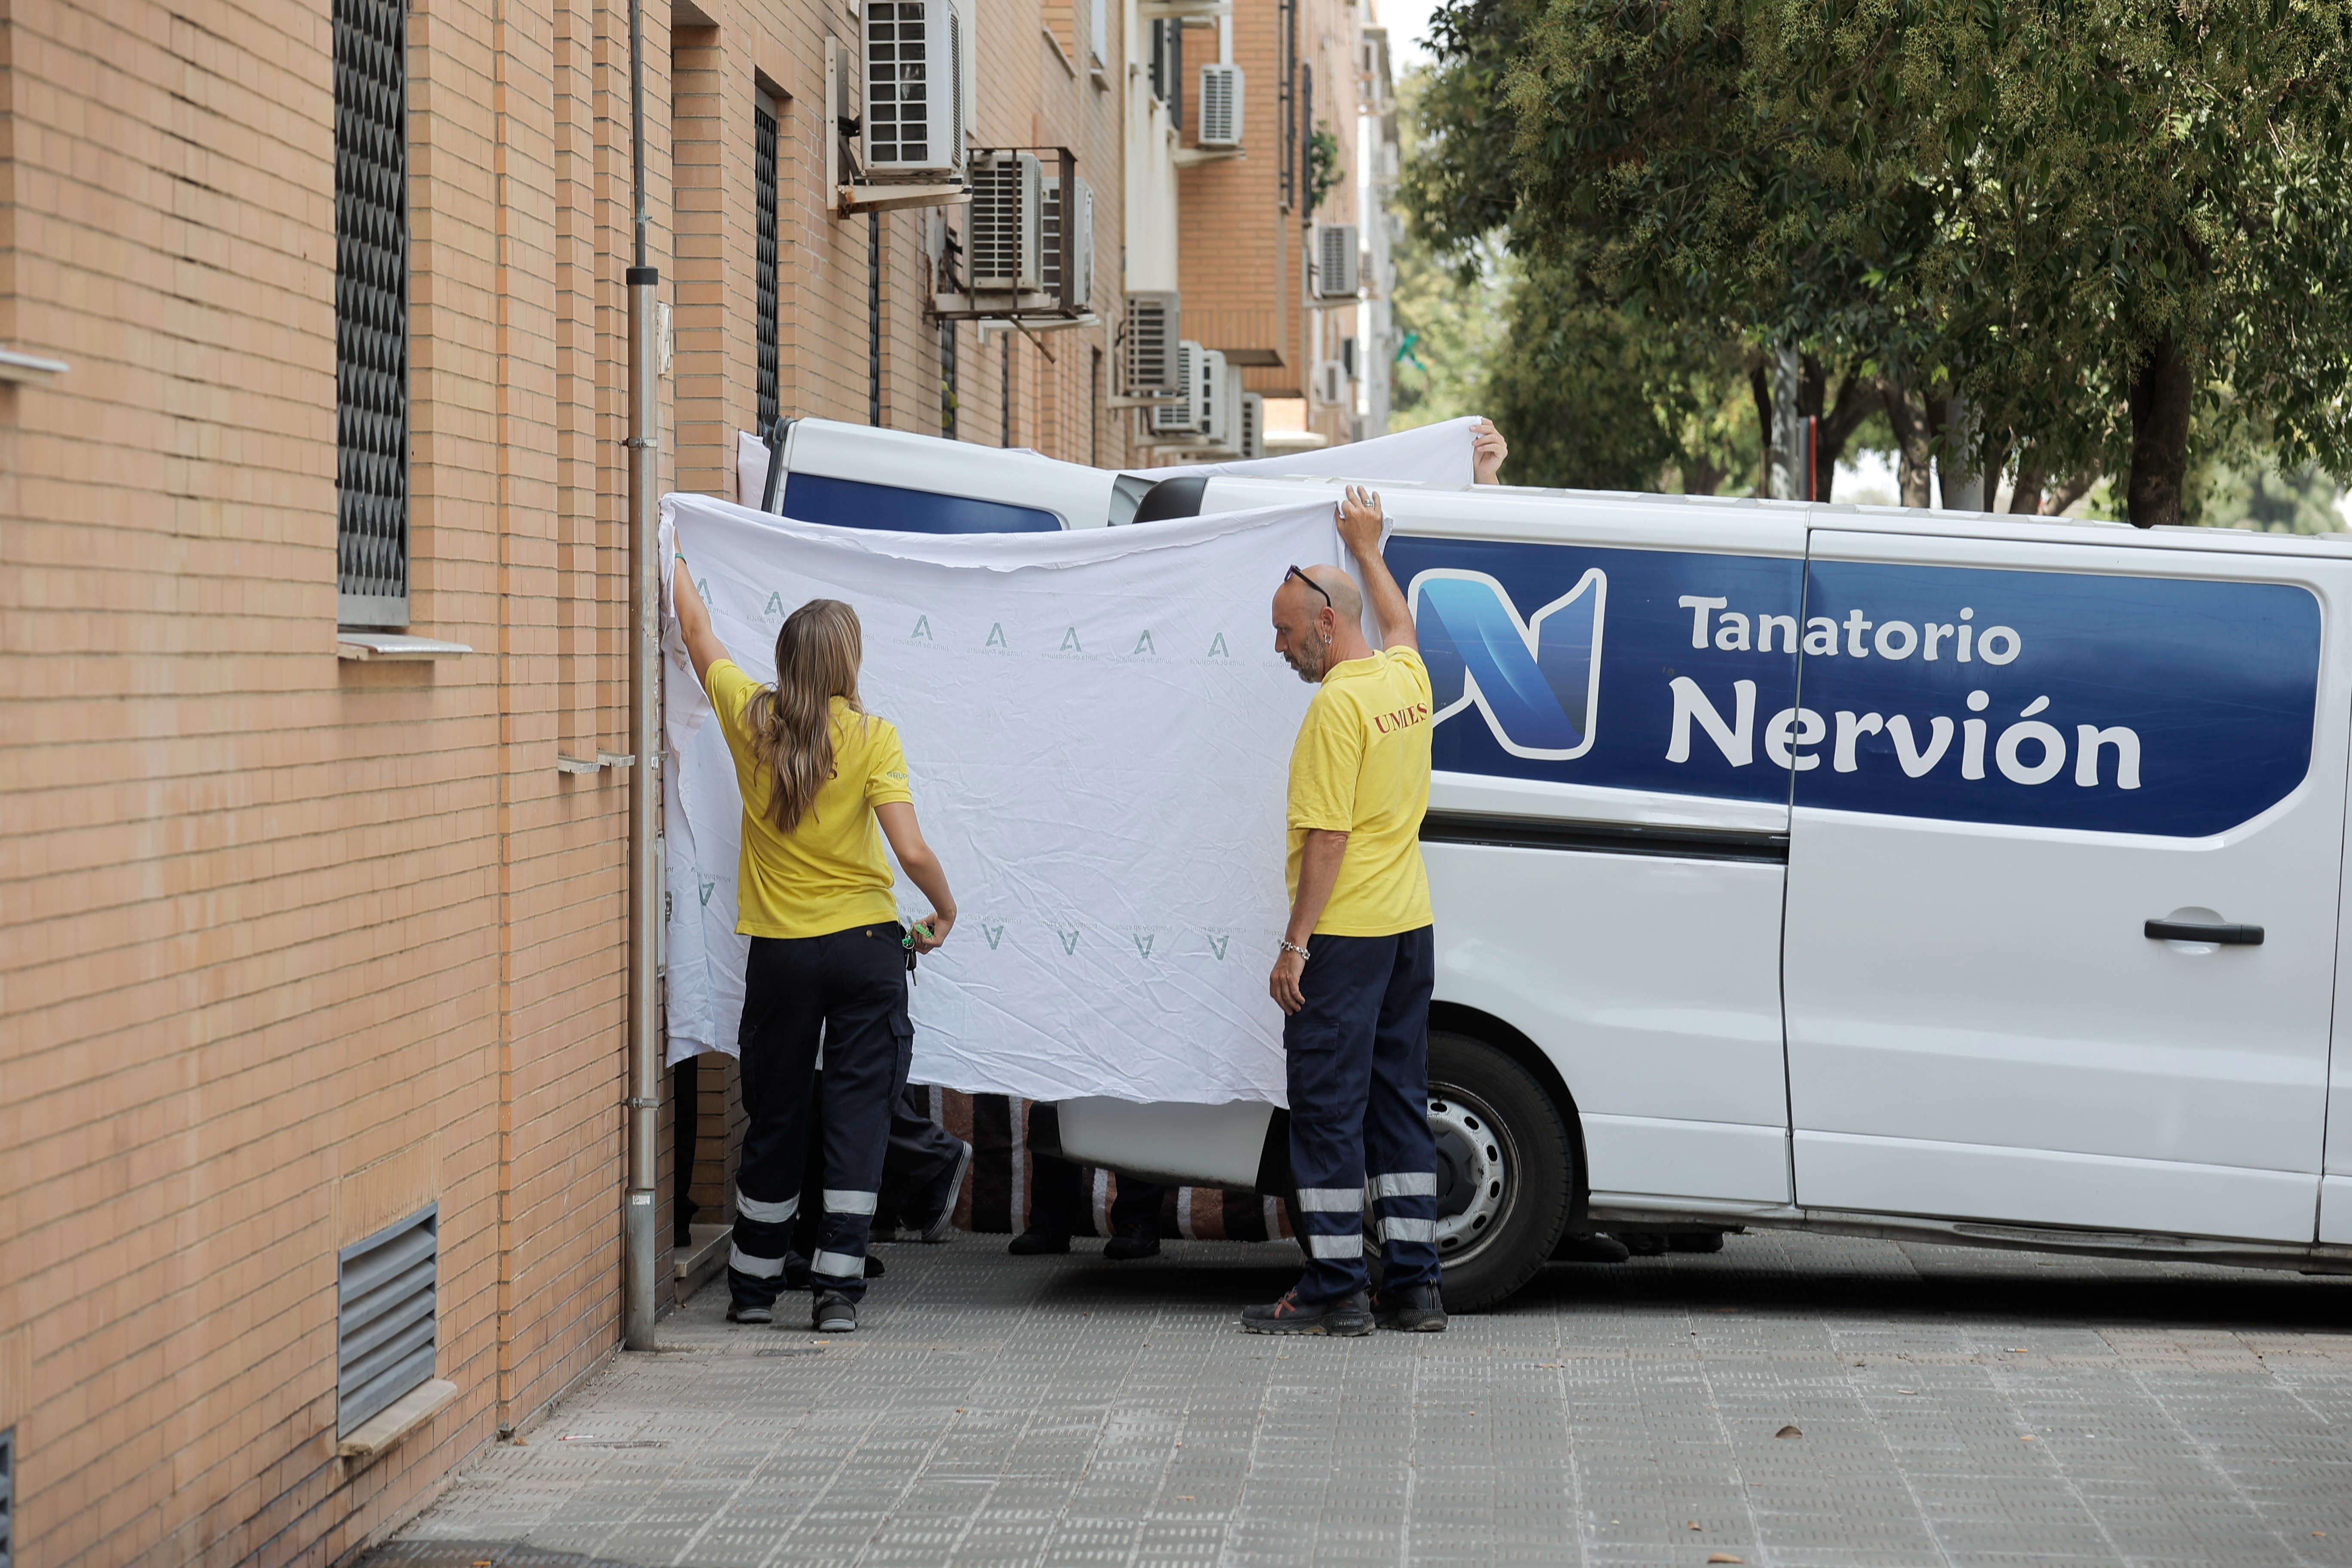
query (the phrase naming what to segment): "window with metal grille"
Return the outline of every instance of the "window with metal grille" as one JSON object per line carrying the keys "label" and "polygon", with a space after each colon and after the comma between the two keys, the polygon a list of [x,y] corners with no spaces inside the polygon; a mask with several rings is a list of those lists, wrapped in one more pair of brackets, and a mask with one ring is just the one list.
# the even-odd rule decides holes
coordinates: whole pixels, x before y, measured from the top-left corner
{"label": "window with metal grille", "polygon": [[15,1429],[0,1430],[0,1568],[9,1568],[13,1562],[13,1525],[15,1518],[13,1501],[14,1449]]}
{"label": "window with metal grille", "polygon": [[335,141],[339,625],[404,627],[409,620],[408,267],[405,14],[404,0],[332,0]]}
{"label": "window with metal grille", "polygon": [[764,104],[754,108],[755,234],[755,289],[757,300],[757,433],[763,438],[780,414],[778,184],[778,121]]}
{"label": "window with metal grille", "polygon": [[341,1252],[338,1284],[338,1436],[343,1436],[434,1375],[436,1352],[437,1204]]}

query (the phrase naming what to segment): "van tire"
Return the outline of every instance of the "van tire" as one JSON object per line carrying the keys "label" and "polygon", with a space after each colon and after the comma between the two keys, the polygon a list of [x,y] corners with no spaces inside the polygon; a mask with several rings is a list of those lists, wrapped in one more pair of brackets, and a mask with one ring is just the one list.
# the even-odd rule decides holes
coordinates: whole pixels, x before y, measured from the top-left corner
{"label": "van tire", "polygon": [[[1503,1052],[1470,1036],[1433,1030],[1429,1037],[1430,1119],[1440,1142],[1440,1252],[1444,1305],[1449,1311],[1470,1313],[1498,1304],[1526,1284],[1547,1263],[1567,1225],[1575,1169],[1573,1145],[1559,1110],[1531,1074]],[[1489,1173],[1499,1169],[1500,1194],[1493,1193],[1494,1176],[1466,1194],[1461,1189],[1472,1164]],[[1475,1235],[1449,1237],[1447,1233],[1480,1217],[1473,1205],[1490,1208]]]}

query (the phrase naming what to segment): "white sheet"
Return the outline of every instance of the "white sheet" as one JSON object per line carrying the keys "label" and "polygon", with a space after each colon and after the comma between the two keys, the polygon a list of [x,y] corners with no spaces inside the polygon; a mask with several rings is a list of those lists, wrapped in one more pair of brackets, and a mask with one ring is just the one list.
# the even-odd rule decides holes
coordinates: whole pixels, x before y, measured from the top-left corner
{"label": "white sheet", "polygon": [[[912,999],[918,1081],[1045,1100],[1099,1095],[1141,1101],[1284,1101],[1279,1014],[1265,987],[1285,915],[1284,797],[1288,754],[1310,691],[1273,651],[1267,604],[1287,564],[1341,559],[1329,498],[1265,510],[1058,534],[932,536],[844,530],[793,522],[700,496],[664,500],[665,561],[683,548],[729,651],[755,679],[771,679],[773,638],[785,613],[812,596],[841,597],[858,608],[865,629],[864,699],[901,730],[921,825],[950,875],[961,911],[949,945],[923,963]],[[666,629],[668,1058],[735,1047],[748,940],[733,933],[740,804],[725,744],[669,622]],[[920,895],[901,879],[901,909],[921,914]]]}

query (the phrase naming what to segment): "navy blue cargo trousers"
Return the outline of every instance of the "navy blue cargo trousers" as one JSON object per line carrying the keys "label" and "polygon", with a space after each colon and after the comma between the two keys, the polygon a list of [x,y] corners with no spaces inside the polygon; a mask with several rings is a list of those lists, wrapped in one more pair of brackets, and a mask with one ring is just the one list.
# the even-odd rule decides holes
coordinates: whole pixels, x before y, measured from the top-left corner
{"label": "navy blue cargo trousers", "polygon": [[[822,1207],[810,1268],[812,1289],[859,1300],[866,1291],[864,1270],[893,1112],[907,1081],[912,1048],[902,927],[887,922],[803,939],[751,938],[739,1041],[742,1090],[748,1125],[742,1144],[729,1281],[738,1306],[770,1306],[781,1290],[800,1205],[814,1195],[802,1190],[815,1100],[822,1094]],[[815,1067],[821,1039],[824,1064]]]}
{"label": "navy blue cargo trousers", "polygon": [[1368,1188],[1383,1260],[1383,1291],[1437,1282],[1441,1274],[1435,1242],[1436,1156],[1428,1121],[1427,1015],[1433,984],[1433,928],[1380,937],[1314,935],[1299,984],[1306,1005],[1285,1023],[1291,1170],[1298,1204],[1294,1218],[1308,1262],[1297,1291],[1302,1301],[1328,1301],[1368,1286],[1362,1217]]}

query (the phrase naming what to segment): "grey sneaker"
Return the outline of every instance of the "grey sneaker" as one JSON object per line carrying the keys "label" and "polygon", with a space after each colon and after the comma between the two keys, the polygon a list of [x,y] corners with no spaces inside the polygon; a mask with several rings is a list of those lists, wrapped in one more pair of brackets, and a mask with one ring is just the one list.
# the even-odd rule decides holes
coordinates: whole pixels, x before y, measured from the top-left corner
{"label": "grey sneaker", "polygon": [[973,1149],[966,1142],[948,1178],[929,1194],[932,1215],[920,1228],[919,1239],[925,1244],[938,1244],[948,1240],[953,1233],[953,1218],[961,1190],[972,1162]]}
{"label": "grey sneaker", "polygon": [[1374,1327],[1364,1292],[1359,1291],[1339,1299],[1319,1302],[1302,1302],[1295,1289],[1274,1303],[1246,1307],[1240,1319],[1243,1331],[1254,1333],[1355,1337],[1370,1334]]}
{"label": "grey sneaker", "polygon": [[731,1303],[726,1314],[728,1321],[744,1324],[765,1325],[772,1322],[772,1309],[767,1305]]}
{"label": "grey sneaker", "polygon": [[857,1311],[856,1304],[840,1295],[828,1292],[817,1298],[813,1310],[812,1330],[818,1332],[835,1333],[855,1332],[857,1327]]}
{"label": "grey sneaker", "polygon": [[1404,1289],[1391,1295],[1376,1293],[1372,1300],[1373,1319],[1378,1328],[1413,1332],[1441,1332],[1447,1327],[1447,1316],[1443,1307],[1439,1286],[1425,1284]]}

